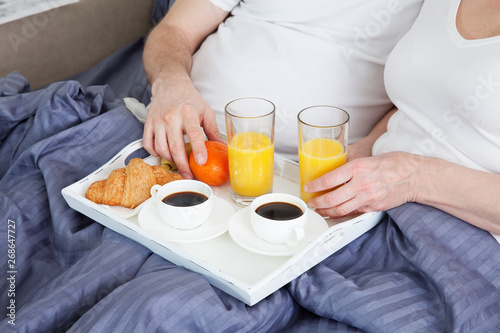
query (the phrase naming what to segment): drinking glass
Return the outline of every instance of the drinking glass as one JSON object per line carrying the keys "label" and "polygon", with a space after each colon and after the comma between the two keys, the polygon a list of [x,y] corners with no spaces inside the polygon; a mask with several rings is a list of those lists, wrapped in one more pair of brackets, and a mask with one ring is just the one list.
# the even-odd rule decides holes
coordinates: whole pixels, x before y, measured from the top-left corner
{"label": "drinking glass", "polygon": [[300,177],[301,199],[307,203],[310,198],[324,194],[326,191],[311,193],[304,192],[303,188],[306,183],[323,175],[328,172],[333,170],[346,163],[348,139],[349,115],[345,110],[334,106],[319,105],[306,108],[299,112],[298,117],[298,133],[299,169]]}
{"label": "drinking glass", "polygon": [[253,97],[235,99],[226,105],[225,112],[230,180],[232,198],[238,205],[245,206],[251,203],[254,198],[272,191],[273,181],[274,144],[275,107],[273,103],[265,99]]}

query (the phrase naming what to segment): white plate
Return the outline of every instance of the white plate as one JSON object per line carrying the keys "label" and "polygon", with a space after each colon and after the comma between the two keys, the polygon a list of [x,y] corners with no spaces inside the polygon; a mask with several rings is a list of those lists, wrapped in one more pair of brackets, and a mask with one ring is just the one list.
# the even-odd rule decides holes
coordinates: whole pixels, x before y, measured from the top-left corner
{"label": "white plate", "polygon": [[305,238],[295,246],[271,244],[261,239],[254,231],[251,225],[250,218],[250,207],[245,208],[240,210],[230,219],[228,229],[230,235],[234,241],[242,247],[250,251],[264,255],[275,256],[290,256],[296,253],[306,246],[311,241],[328,228],[328,226],[324,218],[314,211],[309,209],[308,214],[308,219],[305,230]]}
{"label": "white plate", "polygon": [[229,220],[234,213],[234,208],[229,202],[215,195],[214,198],[212,213],[208,220],[201,226],[195,229],[189,230],[180,230],[170,226],[160,217],[155,201],[147,201],[145,205],[139,213],[138,217],[139,225],[149,232],[166,240],[174,242],[189,243],[207,240],[217,237],[227,231]]}

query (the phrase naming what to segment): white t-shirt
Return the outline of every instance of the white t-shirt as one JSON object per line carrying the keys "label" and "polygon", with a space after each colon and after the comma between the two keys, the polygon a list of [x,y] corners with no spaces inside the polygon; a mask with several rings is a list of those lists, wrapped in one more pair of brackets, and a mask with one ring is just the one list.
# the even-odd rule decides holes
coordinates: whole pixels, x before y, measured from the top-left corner
{"label": "white t-shirt", "polygon": [[322,104],[334,105],[345,109],[351,115],[350,142],[354,142],[366,135],[374,125],[392,105],[384,89],[383,74],[386,58],[398,40],[408,31],[419,12],[423,0],[351,0],[347,1],[321,0],[210,0],[221,9],[231,11],[231,15],[219,26],[217,31],[208,37],[194,56],[191,75],[196,87],[216,113],[219,129],[225,132],[224,107],[229,101],[243,97],[262,97],[270,100],[277,106],[275,134],[276,152],[292,159],[297,160],[297,113],[305,107]]}
{"label": "white t-shirt", "polygon": [[388,130],[374,145],[373,154],[379,154],[391,151],[405,151],[422,155],[442,158],[455,163],[479,170],[500,173],[500,36],[475,40],[466,40],[458,32],[456,26],[456,17],[460,0],[427,0],[412,29],[401,39],[388,59],[385,74],[385,83],[388,94],[399,110],[389,121]]}

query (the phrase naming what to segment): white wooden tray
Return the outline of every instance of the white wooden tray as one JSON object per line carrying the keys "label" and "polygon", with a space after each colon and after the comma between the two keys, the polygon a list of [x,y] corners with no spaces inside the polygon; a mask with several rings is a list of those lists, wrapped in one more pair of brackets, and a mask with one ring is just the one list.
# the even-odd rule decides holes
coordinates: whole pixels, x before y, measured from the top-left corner
{"label": "white wooden tray", "polygon": [[[361,235],[377,224],[384,216],[383,212],[366,213],[352,218],[340,220],[326,219],[328,228],[308,243],[296,253],[290,256],[272,256],[260,254],[247,250],[235,242],[227,231],[216,238],[199,242],[183,243],[168,241],[142,228],[139,224],[137,215],[129,216],[130,209],[122,208],[111,208],[91,202],[84,197],[85,191],[92,182],[106,178],[114,169],[124,167],[130,158],[140,156],[140,151],[144,152],[141,139],[130,144],[103,166],[83,179],[63,189],[62,194],[69,206],[103,225],[143,245],[155,253],[172,262],[202,275],[214,286],[237,298],[249,305],[253,305],[272,293]],[[298,196],[300,192],[298,164],[276,155],[275,159],[273,192],[289,193]],[[213,187],[214,193],[231,203],[237,213],[242,208],[234,204],[231,199],[229,183],[224,185]],[[143,159],[151,165],[159,164],[159,158],[148,156]]]}

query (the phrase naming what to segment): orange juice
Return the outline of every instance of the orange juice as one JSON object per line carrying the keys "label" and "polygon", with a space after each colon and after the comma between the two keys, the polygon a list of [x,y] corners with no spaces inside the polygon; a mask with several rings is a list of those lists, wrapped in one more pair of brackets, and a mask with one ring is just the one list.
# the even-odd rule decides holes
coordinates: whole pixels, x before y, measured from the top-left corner
{"label": "orange juice", "polygon": [[309,199],[327,192],[307,193],[303,191],[303,188],[306,183],[323,175],[328,172],[333,170],[346,163],[346,154],[340,142],[336,140],[328,138],[315,138],[305,142],[299,150],[299,165],[300,175],[301,197],[306,203],[310,200]]}
{"label": "orange juice", "polygon": [[228,145],[228,153],[231,189],[236,193],[243,196],[254,197],[270,192],[272,190],[273,178],[273,173],[274,143],[272,143],[270,137],[262,133],[254,132],[243,132],[235,135]]}

